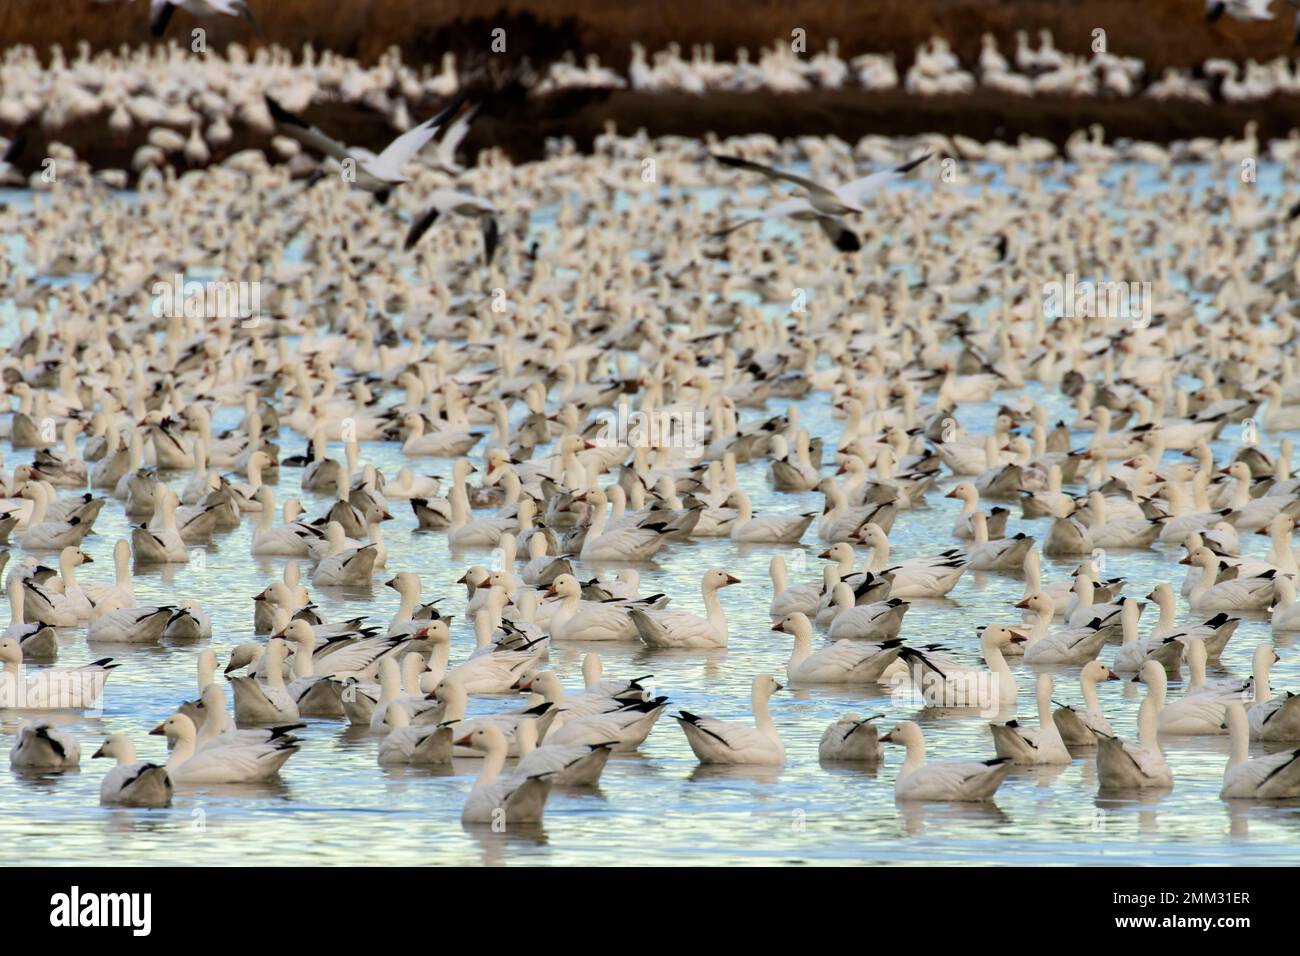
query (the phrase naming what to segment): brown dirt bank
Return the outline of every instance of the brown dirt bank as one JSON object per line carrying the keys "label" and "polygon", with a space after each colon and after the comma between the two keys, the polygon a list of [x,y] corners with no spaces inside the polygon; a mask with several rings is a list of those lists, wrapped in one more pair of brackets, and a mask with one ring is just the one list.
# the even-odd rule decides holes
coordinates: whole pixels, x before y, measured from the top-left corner
{"label": "brown dirt bank", "polygon": [[[919,98],[899,92],[828,91],[796,96],[761,94],[723,94],[701,97],[673,94],[572,92],[541,98],[496,96],[474,125],[464,147],[470,158],[481,148],[500,147],[517,162],[541,157],[547,137],[571,136],[584,151],[611,120],[626,135],[643,127],[651,136],[668,134],[701,136],[712,131],[721,136],[762,132],[781,137],[833,134],[851,143],[866,134],[909,135],[932,132],[1012,142],[1020,133],[1043,137],[1060,146],[1073,131],[1101,122],[1109,141],[1123,136],[1161,142],[1196,136],[1239,136],[1248,120],[1258,121],[1261,140],[1285,136],[1300,125],[1300,97],[1278,97],[1257,104],[1205,106],[1137,100],[1015,98],[986,92],[963,97]],[[50,140],[65,142],[97,168],[129,168],[133,151],[145,142],[146,131],[135,128],[128,137],[114,138],[108,130],[106,113],[75,126],[49,131],[34,125],[28,132],[28,146],[18,166],[28,173],[38,168]],[[347,104],[322,104],[306,110],[307,119],[350,143],[378,150],[394,135],[384,116]],[[236,123],[232,141],[212,158],[217,161],[243,148],[268,148],[267,136]],[[414,114],[431,113],[437,104],[429,103]]]}
{"label": "brown dirt bank", "polygon": [[[1292,53],[1290,7],[1274,4],[1279,19],[1269,23],[1243,24],[1224,18],[1212,25],[1204,22],[1202,0],[752,0],[660,0],[625,3],[596,0],[248,0],[265,34],[261,39],[246,24],[228,17],[204,21],[212,47],[233,40],[248,44],[274,42],[296,49],[305,41],[371,61],[391,46],[399,46],[410,62],[433,61],[447,49],[471,63],[487,54],[492,28],[507,28],[507,60],[526,55],[543,64],[565,50],[598,53],[604,62],[624,67],[632,41],[654,50],[669,44],[714,43],[719,56],[730,57],[739,45],[755,50],[799,26],[806,31],[809,53],[824,48],[827,38],[839,38],[842,55],[892,51],[906,67],[917,44],[936,34],[948,37],[965,61],[975,60],[982,31],[994,32],[1005,51],[1011,51],[1016,29],[1051,28],[1061,49],[1087,52],[1093,28],[1105,28],[1111,52],[1141,56],[1156,71],[1168,65],[1194,66],[1213,56],[1265,59]],[[45,52],[55,42],[70,50],[82,39],[98,50],[149,41],[147,0],[0,0],[0,46],[26,42]],[[177,11],[167,36],[186,41],[196,20]]]}

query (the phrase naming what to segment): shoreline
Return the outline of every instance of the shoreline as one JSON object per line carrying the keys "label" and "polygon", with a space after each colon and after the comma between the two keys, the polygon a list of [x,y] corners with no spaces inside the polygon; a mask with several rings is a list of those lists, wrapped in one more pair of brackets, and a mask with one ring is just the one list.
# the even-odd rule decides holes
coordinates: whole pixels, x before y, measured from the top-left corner
{"label": "shoreline", "polygon": [[[1248,121],[1257,123],[1260,142],[1285,138],[1300,126],[1300,97],[1278,97],[1247,104],[1204,104],[1136,99],[1024,98],[984,91],[962,96],[920,97],[900,91],[838,90],[792,95],[761,93],[686,94],[588,90],[570,90],[533,98],[498,94],[490,99],[462,146],[468,163],[483,149],[500,148],[515,163],[542,158],[547,139],[570,137],[584,153],[612,121],[623,136],[643,128],[650,137],[767,134],[781,140],[802,136],[836,136],[852,145],[867,134],[904,137],[931,134],[1013,143],[1021,136],[1040,137],[1062,149],[1071,134],[1100,123],[1108,143],[1124,137],[1162,144],[1199,137],[1218,139],[1240,137]],[[130,160],[135,150],[146,143],[148,130],[137,125],[121,137],[109,132],[107,111],[59,129],[30,126],[26,151],[15,165],[26,177],[38,170],[51,142],[66,144],[95,169],[122,169],[135,179]],[[347,142],[373,149],[382,148],[395,133],[384,116],[376,111],[340,102],[314,104],[302,112],[309,121]],[[249,148],[271,152],[271,135],[235,121],[230,142],[212,150],[210,165]],[[413,115],[430,115],[440,104],[431,101],[413,105]],[[171,164],[179,171],[194,168],[177,155]],[[189,130],[167,125],[183,135]]]}

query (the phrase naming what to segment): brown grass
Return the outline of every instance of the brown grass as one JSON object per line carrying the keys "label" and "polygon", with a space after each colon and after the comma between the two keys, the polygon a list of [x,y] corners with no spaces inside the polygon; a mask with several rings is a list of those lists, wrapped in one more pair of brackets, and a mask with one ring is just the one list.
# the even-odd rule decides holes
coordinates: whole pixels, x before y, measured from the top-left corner
{"label": "brown grass", "polygon": [[[604,61],[624,66],[633,40],[653,50],[675,41],[685,46],[712,41],[719,56],[732,56],[739,45],[755,50],[799,26],[806,31],[810,52],[823,48],[828,38],[839,38],[843,55],[893,51],[906,66],[917,44],[933,34],[948,36],[963,59],[974,60],[982,31],[993,32],[1008,52],[1018,28],[1051,28],[1060,48],[1081,53],[1090,49],[1092,29],[1105,28],[1112,52],[1141,56],[1154,71],[1169,65],[1195,66],[1212,56],[1265,59],[1291,53],[1289,7],[1272,24],[1204,23],[1201,0],[814,0],[798,4],[780,0],[649,0],[619,3],[603,0],[249,0],[267,41],[298,48],[304,41],[371,61],[392,45],[400,46],[408,60],[433,62],[447,49],[474,60],[487,56],[492,27],[507,29],[507,58],[529,55],[534,63],[547,61],[566,49],[598,53]],[[59,0],[51,5],[29,0],[0,0],[0,45],[28,43],[45,53],[56,42],[70,50],[83,39],[99,49],[149,41],[147,0]],[[263,43],[242,21],[220,18],[204,22],[212,48],[230,42]],[[196,21],[179,11],[168,30],[168,37],[184,42]]]}

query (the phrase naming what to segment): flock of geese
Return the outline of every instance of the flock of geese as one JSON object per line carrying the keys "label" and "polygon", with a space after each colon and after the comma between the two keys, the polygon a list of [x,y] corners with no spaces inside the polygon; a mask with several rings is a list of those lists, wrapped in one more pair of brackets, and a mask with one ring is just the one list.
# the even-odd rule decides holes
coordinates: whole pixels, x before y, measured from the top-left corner
{"label": "flock of geese", "polygon": [[[865,170],[847,145],[750,137],[714,143],[606,135],[590,157],[566,149],[521,166],[490,152],[459,173],[420,153],[463,114],[459,99],[376,155],[359,153],[260,91],[270,121],[318,160],[359,163],[358,176],[291,168],[251,151],[204,169],[153,174],[129,200],[88,177],[67,176],[38,200],[0,205],[0,229],[15,242],[0,269],[11,337],[2,361],[0,520],[11,622],[0,635],[0,707],[21,717],[9,750],[14,768],[52,774],[81,765],[82,743],[60,717],[114,705],[113,680],[143,644],[194,657],[198,682],[155,699],[156,718],[105,739],[92,756],[116,761],[99,790],[104,804],[166,807],[177,790],[272,780],[314,758],[299,732],[317,720],[371,733],[377,764],[473,769],[464,822],[537,824],[553,789],[596,787],[612,756],[637,752],[672,704],[648,674],[605,677],[601,648],[639,646],[647,662],[773,642],[730,626],[724,596],[759,602],[788,652],[783,675],[751,674],[750,717],[739,721],[676,708],[671,715],[701,765],[785,766],[780,693],[784,685],[848,689],[900,719],[848,713],[824,728],[817,757],[861,767],[887,763],[885,743],[903,748],[892,786],[899,801],[990,801],[1013,767],[1094,764],[1100,790],[1120,793],[1177,787],[1170,740],[1226,735],[1223,799],[1300,797],[1300,700],[1272,675],[1300,618],[1292,543],[1300,498],[1288,433],[1300,426],[1294,310],[1300,283],[1286,192],[1179,168],[1145,188],[1105,150],[1081,151],[1053,190],[1029,163],[947,179],[927,140],[895,143],[886,168]],[[188,595],[184,575],[165,605],[139,603],[134,581],[143,570],[242,565],[263,558],[285,563],[254,597],[251,626],[213,626],[225,613]],[[1148,283],[1142,314],[1047,309],[1043,284],[1068,273]],[[182,309],[158,309],[159,287],[178,274],[257,283],[255,315],[213,314],[202,285]],[[707,554],[770,553],[771,588],[716,565],[700,571],[698,593],[668,594],[653,588],[659,568]],[[989,726],[988,753],[931,760],[921,725],[936,713]],[[1120,678],[1143,685],[1134,736],[1119,734],[1097,688]],[[1009,584],[996,619],[974,621],[955,597],[970,577]],[[464,567],[464,599],[425,599],[428,577]],[[549,665],[553,645],[583,652],[581,688]],[[332,619],[324,608],[333,595],[358,595],[374,613]],[[1227,673],[1241,632],[1253,634],[1249,673]],[[421,563],[395,568],[386,539],[400,533]],[[143,732],[167,739],[166,758],[140,759]],[[108,519],[130,530],[111,544],[94,529]],[[381,611],[377,583],[397,593],[396,612]],[[112,552],[112,579],[84,569]],[[1237,171],[1230,143],[1214,171]],[[910,627],[916,612],[942,628]],[[1137,580],[1125,566],[1161,569]]]}
{"label": "flock of geese", "polygon": [[[261,45],[251,51],[234,43],[221,55],[171,43],[94,53],[88,43],[79,44],[74,55],[54,46],[45,62],[31,46],[10,46],[0,54],[0,127],[17,131],[34,122],[52,133],[89,121],[106,122],[108,137],[120,141],[137,129],[147,130],[147,141],[133,156],[134,171],[170,163],[194,168],[224,155],[240,126],[270,136],[277,132],[263,95],[271,91],[289,112],[299,113],[314,103],[348,103],[382,115],[399,133],[410,130],[421,104],[454,96],[463,88],[455,54],[445,53],[438,68],[405,64],[395,47],[369,66],[334,52]],[[520,81],[536,95],[577,87],[699,94],[764,91],[784,95],[854,86],[871,91],[905,90],[916,95],[961,95],[984,89],[1015,96],[1144,97],[1159,100],[1249,102],[1300,92],[1300,72],[1284,56],[1265,62],[1210,58],[1196,71],[1169,67],[1158,77],[1149,77],[1141,58],[1102,51],[1083,56],[1060,51],[1049,30],[1040,30],[1037,46],[1022,29],[1010,57],[1001,52],[993,34],[984,34],[977,62],[963,64],[942,36],[923,43],[902,75],[891,54],[867,53],[843,60],[833,38],[820,53],[794,53],[789,40],[778,40],[752,63],[743,48],[735,62],[716,61],[711,44],[696,44],[686,56],[676,43],[651,55],[635,44],[626,76],[601,64],[593,53],[579,65],[569,53],[540,73],[526,69]],[[298,142],[280,135],[274,145],[284,159],[301,162]],[[204,0],[208,14],[247,12],[232,0],[229,12]],[[171,11],[176,4],[154,3],[153,7]]]}

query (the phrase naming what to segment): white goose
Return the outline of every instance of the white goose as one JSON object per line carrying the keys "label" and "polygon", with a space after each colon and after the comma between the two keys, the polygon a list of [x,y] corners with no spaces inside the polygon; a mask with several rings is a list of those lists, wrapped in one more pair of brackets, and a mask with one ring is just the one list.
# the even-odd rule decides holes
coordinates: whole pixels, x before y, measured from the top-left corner
{"label": "white goose", "polygon": [[267,782],[276,779],[282,766],[299,748],[293,737],[279,737],[269,742],[231,745],[196,750],[196,730],[190,718],[182,714],[175,714],[149,732],[153,735],[166,736],[173,748],[166,765],[167,775],[176,785],[196,785]]}
{"label": "white goose", "polygon": [[783,687],[770,676],[760,675],[753,678],[751,694],[754,726],[727,722],[708,717],[700,717],[682,710],[676,718],[697,758],[704,764],[761,765],[779,766],[785,763],[785,748],[770,715],[769,698]]}
{"label": "white goose", "polygon": [[23,652],[17,641],[7,638],[0,641],[0,664],[4,668],[0,675],[0,710],[11,708],[34,710],[57,709],[86,709],[99,707],[104,686],[113,669],[117,667],[110,658],[101,659],[81,667],[41,669],[30,673],[25,670]]}
{"label": "white goose", "polygon": [[269,642],[262,660],[263,680],[247,675],[230,677],[234,699],[235,718],[238,724],[283,724],[298,721],[300,714],[296,703],[286,688],[283,667],[286,656],[286,646],[283,639],[275,638]]}
{"label": "white goose", "polygon": [[727,646],[728,630],[725,612],[717,593],[719,589],[740,583],[739,579],[717,568],[704,573],[701,582],[702,599],[706,610],[706,618],[684,611],[658,610],[629,606],[626,611],[641,639],[647,646],[658,648],[721,648]]}
{"label": "white goose", "polygon": [[117,761],[101,781],[100,792],[100,804],[139,807],[165,807],[171,804],[174,788],[165,766],[137,760],[134,745],[126,734],[110,734],[91,758],[112,758]]}
{"label": "white goose", "polygon": [[1121,680],[1120,676],[1097,660],[1091,660],[1080,671],[1079,679],[1084,705],[1082,709],[1066,705],[1059,707],[1052,715],[1064,743],[1069,747],[1088,748],[1097,747],[1099,736],[1114,736],[1114,731],[1103,713],[1097,694],[1097,685],[1103,681]]}
{"label": "white goose", "polygon": [[1300,797],[1300,750],[1288,750],[1249,759],[1250,727],[1246,710],[1240,701],[1231,701],[1226,705],[1225,718],[1231,744],[1230,756],[1224,772],[1224,780],[1220,793],[1221,799],[1245,799],[1276,800]]}
{"label": "white goose", "polygon": [[872,551],[864,570],[877,574],[892,572],[893,577],[889,596],[902,599],[943,597],[955,586],[968,566],[960,551],[950,551],[931,558],[916,558],[890,563],[891,546],[887,535],[877,524],[867,524],[860,538]]}
{"label": "white goose", "polygon": [[483,766],[462,810],[462,822],[505,826],[541,823],[551,787],[549,771],[538,775],[501,777],[507,750],[507,742],[503,733],[494,725],[486,724],[456,739],[456,745],[473,748],[484,756]]}
{"label": "white goose", "polygon": [[312,583],[321,586],[338,586],[367,587],[371,585],[378,552],[376,545],[371,544],[356,548],[347,548],[344,543],[345,535],[342,527],[337,521],[330,521],[326,526],[325,533],[329,546],[329,553],[319,561],[311,576]]}
{"label": "white goose", "polygon": [[1022,765],[1064,765],[1073,762],[1053,716],[1052,707],[1053,680],[1049,674],[1039,674],[1036,679],[1036,692],[1035,696],[1039,723],[1038,727],[1023,727],[1015,720],[1002,724],[994,723],[990,724],[997,755]]}
{"label": "white goose", "polygon": [[30,720],[22,722],[9,754],[10,766],[17,769],[36,770],[61,770],[79,767],[81,750],[79,742],[75,736],[47,722]]}
{"label": "white goose", "polygon": [[906,756],[895,782],[896,800],[913,801],[935,801],[979,802],[992,800],[1010,769],[1010,761],[1000,757],[984,761],[950,760],[926,762],[924,734],[915,722],[903,721],[881,738],[882,742],[901,744],[906,747]]}
{"label": "white goose", "polygon": [[857,640],[838,640],[832,645],[814,652],[812,648],[812,625],[802,612],[794,612],[773,626],[772,630],[790,634],[795,640],[787,665],[787,678],[792,683],[879,683],[885,670],[899,657],[900,640],[890,640],[878,644]]}
{"label": "white goose", "polygon": [[[1102,625],[1097,618],[1085,625],[1066,625],[1054,633],[1048,633],[1054,607],[1050,598],[1040,592],[1018,602],[1015,607],[1032,611],[1036,616],[1024,652],[1025,663],[1036,666],[1052,666],[1064,664],[1082,664],[1096,657],[1115,628],[1111,625]],[[1125,612],[1129,604],[1133,605],[1131,616],[1136,627],[1137,607],[1136,602],[1126,602]]]}
{"label": "white goose", "polygon": [[769,607],[769,615],[774,619],[779,620],[794,612],[799,612],[809,615],[815,615],[819,605],[822,588],[818,582],[810,582],[788,587],[788,570],[785,560],[779,553],[770,558],[769,571],[773,586],[773,597]]}
{"label": "white goose", "polygon": [[829,627],[829,636],[834,640],[880,641],[896,638],[900,631],[904,616],[910,607],[909,603],[896,598],[859,605],[855,604],[855,596],[849,585],[841,581],[832,590],[835,612]]}
{"label": "white goose", "polygon": [[736,489],[728,497],[728,503],[734,504],[737,514],[729,534],[731,540],[740,543],[780,543],[793,544],[799,541],[816,516],[811,512],[795,516],[777,515],[755,516],[750,499],[743,491]]}
{"label": "white goose", "polygon": [[632,641],[637,639],[639,633],[624,604],[586,601],[582,599],[581,586],[572,574],[561,574],[552,584],[546,595],[559,597],[559,605],[551,614],[549,626],[552,639],[560,641],[574,640],[587,641]]}
{"label": "white goose", "polygon": [[1272,644],[1265,642],[1256,647],[1252,661],[1252,681],[1254,692],[1254,702],[1247,710],[1252,738],[1269,741],[1289,741],[1300,740],[1300,696],[1289,692],[1281,696],[1273,697],[1270,679],[1271,665],[1277,661],[1278,657]]}
{"label": "white goose", "polygon": [[515,770],[516,777],[531,778],[546,776],[554,785],[572,787],[596,787],[612,753],[614,743],[561,745],[549,744],[537,747],[537,721],[531,717],[520,721],[515,734],[520,758]]}
{"label": "white goose", "polygon": [[1274,571],[1270,570],[1258,576],[1218,580],[1218,558],[1209,548],[1202,546],[1180,560],[1179,564],[1199,566],[1200,574],[1188,597],[1190,605],[1195,612],[1250,610],[1267,610],[1271,604],[1274,596]]}
{"label": "white goose", "polygon": [[1151,661],[1144,664],[1140,677],[1148,689],[1138,711],[1138,740],[1134,742],[1111,736],[1099,736],[1097,767],[1100,791],[1158,789],[1167,789],[1173,786],[1173,776],[1159,744],[1159,714],[1164,704],[1166,682],[1165,671],[1158,663]]}
{"label": "white goose", "polygon": [[844,762],[877,764],[884,758],[880,738],[872,721],[883,715],[861,718],[854,714],[847,714],[827,726],[819,743],[819,759],[824,762]]}
{"label": "white goose", "polygon": [[411,720],[405,708],[399,703],[393,703],[388,706],[386,713],[387,724],[391,729],[381,742],[378,751],[377,760],[380,765],[406,764],[426,766],[451,764],[453,745],[453,728],[445,726],[411,726]]}

